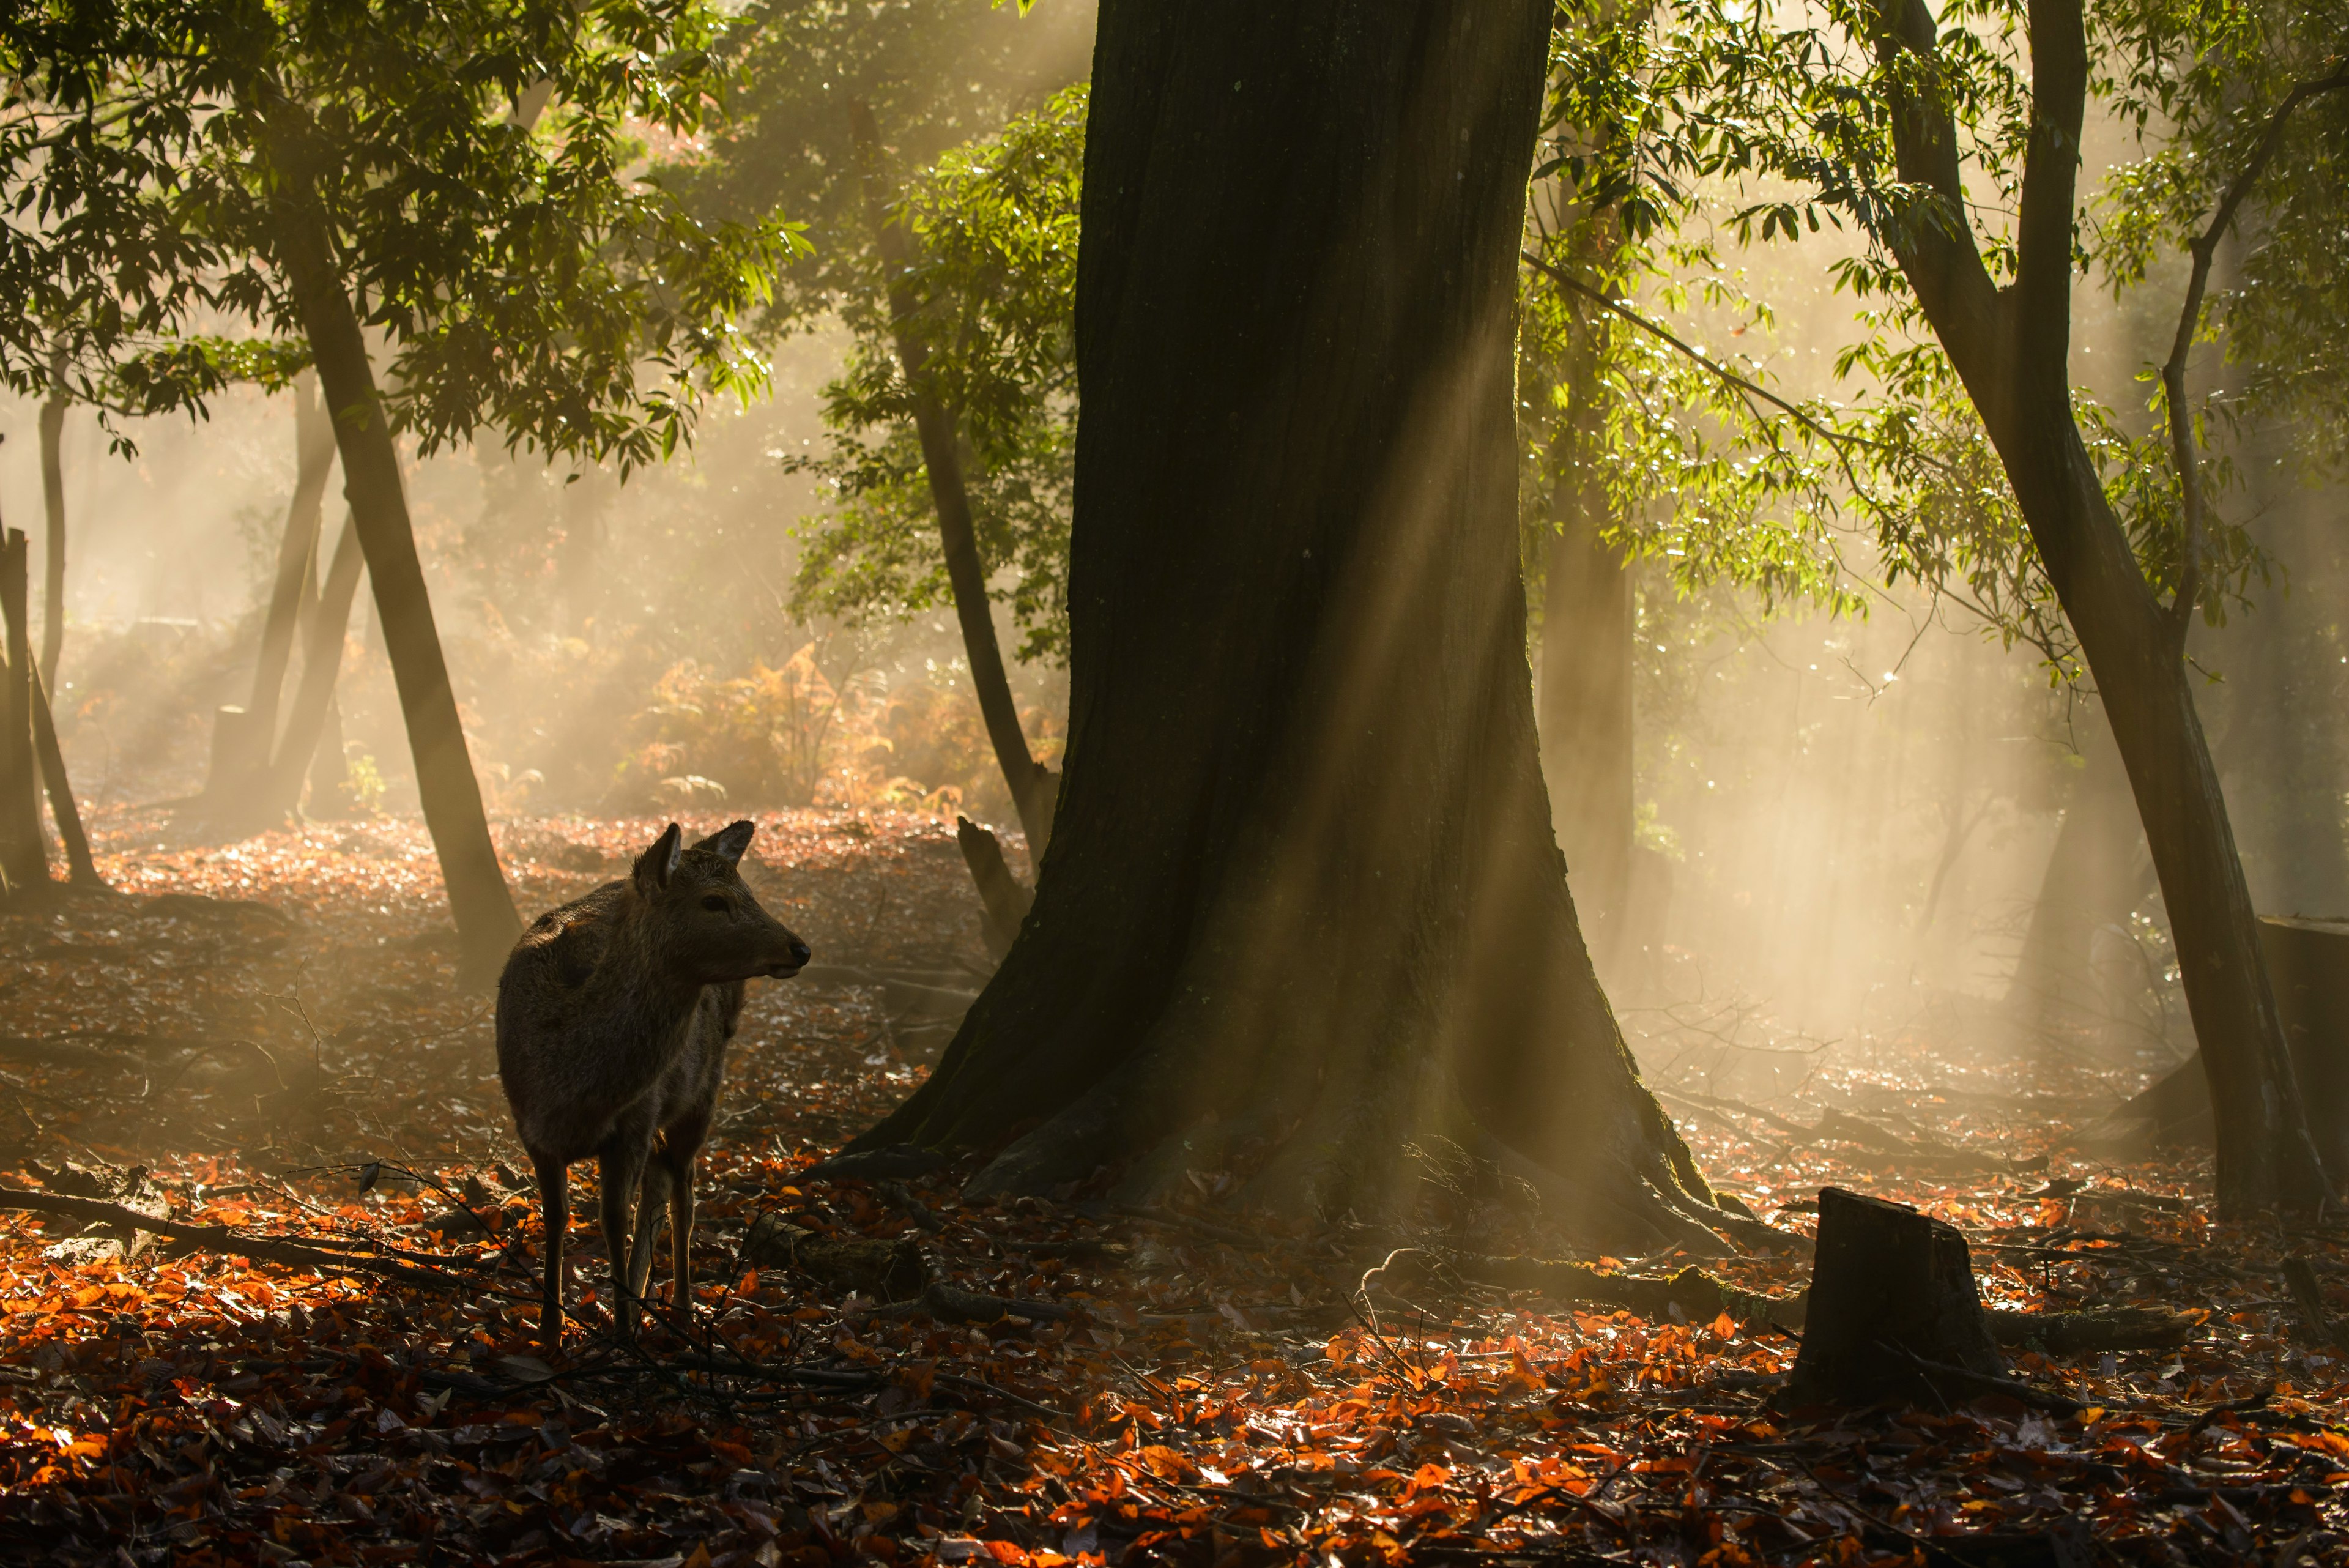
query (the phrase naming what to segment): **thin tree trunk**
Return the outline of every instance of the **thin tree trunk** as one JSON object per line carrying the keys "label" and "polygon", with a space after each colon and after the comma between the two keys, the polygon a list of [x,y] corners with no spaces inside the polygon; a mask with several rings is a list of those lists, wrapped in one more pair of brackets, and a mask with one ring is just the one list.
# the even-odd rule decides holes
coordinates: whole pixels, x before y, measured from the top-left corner
{"label": "thin tree trunk", "polygon": [[332,819],[353,815],[353,804],[347,794],[350,776],[338,696],[330,693],[323,722],[318,730],[310,762],[305,811],[312,816]]}
{"label": "thin tree trunk", "polygon": [[68,401],[63,380],[62,355],[52,360],[50,389],[39,413],[40,458],[46,516],[46,529],[42,642],[39,670],[44,690],[55,691],[63,643],[66,614],[67,517],[61,455],[62,429]]}
{"label": "thin tree trunk", "polygon": [[[320,537],[313,534],[313,559],[305,566],[297,631],[305,650],[305,691],[309,668],[319,667],[326,694],[323,716],[305,723],[297,735],[292,722],[274,759],[270,789],[284,792],[276,781],[307,765],[306,794],[297,781],[291,789],[289,807],[313,817],[337,818],[348,815],[350,804],[344,793],[348,778],[336,682],[361,560],[356,536],[347,525],[337,542],[336,562],[344,566],[347,577],[339,578],[330,566],[326,585],[334,591],[336,611],[330,621],[321,621],[326,613],[318,577]],[[322,628],[331,641],[319,640]]]}
{"label": "thin tree trunk", "polygon": [[279,814],[294,811],[301,803],[305,778],[314,775],[315,759],[322,755],[322,742],[330,723],[337,730],[336,752],[340,750],[335,695],[364,559],[355,519],[347,519],[309,619],[303,670],[284,739],[272,761],[261,792],[266,809]]}
{"label": "thin tree trunk", "polygon": [[295,140],[280,141],[279,174],[287,187],[278,200],[279,253],[332,415],[351,514],[366,559],[408,731],[424,816],[432,836],[467,972],[493,975],[521,929],[496,854],[438,634],[406,504],[393,437],[378,397],[360,325],[334,262],[329,235]]}
{"label": "thin tree trunk", "polygon": [[606,526],[605,515],[611,495],[603,472],[591,468],[576,482],[565,487],[562,541],[556,555],[557,577],[564,601],[565,628],[574,635],[583,634],[592,614]]}
{"label": "thin tree trunk", "polygon": [[1972,834],[1990,809],[1993,799],[1988,797],[1971,814],[1965,809],[1962,790],[1956,801],[1945,803],[1948,815],[1942,847],[1938,857],[1914,929],[1920,935],[1930,929],[1950,875],[1954,868]]}
{"label": "thin tree trunk", "polygon": [[1513,280],[1552,7],[1541,3],[1108,1],[1100,11],[1075,328],[1082,386],[1071,566],[1071,746],[1055,846],[1021,933],[929,1081],[859,1145],[902,1141],[994,1150],[976,1191],[1042,1191],[1124,1161],[1128,1190],[1143,1190],[1193,1165],[1252,1168],[1247,1199],[1302,1214],[1372,1213],[1409,1200],[1407,1139],[1440,1134],[1549,1194],[1562,1220],[1594,1241],[1714,1244],[1731,1224],[1637,1074],[1584,950],[1539,772],[1519,564],[1511,327]]}
{"label": "thin tree trunk", "polygon": [[1051,831],[1058,776],[1035,761],[1025,739],[997,636],[958,448],[956,414],[939,402],[924,372],[930,353],[916,327],[918,306],[907,281],[915,266],[908,231],[889,213],[883,150],[876,123],[867,104],[852,99],[849,111],[866,208],[881,254],[896,351],[909,389],[928,483],[939,524],[942,552],[984,722],[1026,834],[1034,863],[1039,865]]}
{"label": "thin tree trunk", "polygon": [[37,676],[30,698],[35,743],[54,819],[67,860],[69,883],[77,887],[99,889],[107,886],[95,865],[86,830],[74,798],[46,689]]}
{"label": "thin tree trunk", "polygon": [[28,542],[23,530],[9,528],[0,537],[0,621],[5,621],[5,701],[0,701],[0,721],[5,727],[0,737],[0,874],[9,893],[17,894],[48,882],[46,846],[39,819],[38,784],[31,719],[34,665],[28,629]]}
{"label": "thin tree trunk", "polygon": [[[2307,1127],[2231,829],[2175,632],[2130,550],[2070,412],[2068,366],[2075,198],[2088,71],[2085,23],[2078,0],[2038,0],[2031,13],[2033,117],[2018,205],[2015,281],[2002,289],[1992,281],[1965,227],[1919,215],[1899,230],[1896,254],[1997,449],[2044,568],[2075,629],[2113,727],[2164,892],[2191,1016],[2209,1077],[2217,1127],[2217,1198],[2221,1213],[2240,1219],[2279,1206],[2307,1210],[2327,1200],[2328,1184]],[[1955,119],[1945,106],[1896,89],[1892,119],[1900,179],[1963,211]],[[1934,52],[1937,25],[1922,0],[1882,0],[1873,40],[1881,54]]]}
{"label": "thin tree trunk", "polygon": [[295,382],[297,475],[282,538],[272,593],[265,618],[252,696],[247,711],[264,757],[272,754],[277,740],[279,711],[292,652],[306,600],[315,595],[316,565],[322,516],[322,502],[336,454],[336,427],[318,394],[316,375],[307,372]]}

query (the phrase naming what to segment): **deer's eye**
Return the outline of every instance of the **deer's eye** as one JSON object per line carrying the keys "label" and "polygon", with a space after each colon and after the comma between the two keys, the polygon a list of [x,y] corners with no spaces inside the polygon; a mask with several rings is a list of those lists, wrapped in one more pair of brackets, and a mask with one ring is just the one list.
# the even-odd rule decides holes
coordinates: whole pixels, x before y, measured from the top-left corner
{"label": "deer's eye", "polygon": [[705,897],[701,901],[701,906],[705,910],[722,913],[728,911],[730,907],[730,902],[723,895],[712,894]]}

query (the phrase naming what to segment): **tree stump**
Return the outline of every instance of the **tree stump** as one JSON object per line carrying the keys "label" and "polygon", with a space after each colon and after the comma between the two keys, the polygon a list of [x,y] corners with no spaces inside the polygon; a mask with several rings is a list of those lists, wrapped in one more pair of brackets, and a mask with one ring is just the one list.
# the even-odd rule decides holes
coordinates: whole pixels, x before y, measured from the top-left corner
{"label": "tree stump", "polygon": [[1974,1380],[2002,1377],[2004,1368],[1979,1297],[1966,1241],[1957,1229],[1910,1208],[1827,1187],[1821,1190],[1816,1250],[1804,1334],[1789,1392],[1799,1400],[1865,1405],[1889,1399],[1961,1397],[1980,1390]]}
{"label": "tree stump", "polygon": [[982,937],[990,956],[999,961],[1010,947],[1033,900],[1033,892],[1019,882],[1008,867],[999,842],[990,829],[957,815],[957,841],[984,906]]}

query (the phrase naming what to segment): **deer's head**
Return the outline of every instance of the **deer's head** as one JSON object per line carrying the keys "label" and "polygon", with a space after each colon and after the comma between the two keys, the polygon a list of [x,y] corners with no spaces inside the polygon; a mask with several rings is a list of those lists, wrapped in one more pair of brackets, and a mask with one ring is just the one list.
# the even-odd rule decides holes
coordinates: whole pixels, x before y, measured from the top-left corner
{"label": "deer's head", "polygon": [[755,833],[755,824],[743,819],[697,843],[686,846],[678,826],[673,823],[636,861],[632,878],[644,908],[657,960],[678,978],[698,984],[715,984],[762,976],[788,979],[810,961],[809,946],[763,909],[740,877],[739,865]]}

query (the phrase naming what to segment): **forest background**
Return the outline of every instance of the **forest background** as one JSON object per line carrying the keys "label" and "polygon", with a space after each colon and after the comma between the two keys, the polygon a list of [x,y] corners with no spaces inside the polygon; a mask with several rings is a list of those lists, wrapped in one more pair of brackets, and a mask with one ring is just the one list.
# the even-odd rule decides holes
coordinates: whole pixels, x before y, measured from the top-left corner
{"label": "forest background", "polygon": [[[853,192],[807,210],[816,254],[795,265],[772,311],[772,396],[709,410],[691,451],[626,479],[481,446],[409,461],[409,500],[475,762],[492,817],[711,806],[883,808],[1015,820],[975,701],[951,607],[919,570],[860,584],[843,568],[843,479],[868,514],[922,504],[840,458],[841,424],[871,366],[872,322],[836,275],[859,215]],[[2000,1010],[2064,813],[2091,800],[2097,758],[2112,751],[2091,694],[2050,678],[2044,655],[1911,585],[1888,585],[1863,536],[1834,545],[1868,587],[1835,614],[1811,591],[1764,597],[1728,582],[1695,587],[1664,531],[1631,566],[1636,940],[1602,957],[1619,1003],[1699,1010],[1761,1037],[1865,1040],[1933,1019],[1944,1039],[2013,1029]],[[98,815],[192,793],[203,782],[216,706],[243,700],[295,462],[293,399],[241,387],[216,400],[210,421],[118,421],[138,449],[126,462],[86,408],[68,411],[62,441],[72,555],[57,714],[73,775]],[[2189,651],[2256,905],[2264,913],[2349,912],[2342,700],[2349,691],[2349,543],[2334,524],[2339,494],[2257,477],[2230,501],[2268,560],[2223,625],[2197,627]],[[792,62],[760,89],[777,125],[800,124],[855,80],[912,108],[890,151],[918,185],[987,151],[1012,115],[1050,113],[1088,67],[1092,14],[1080,0],[1043,0],[1030,12],[936,1],[880,7],[863,43],[826,5],[789,5],[761,63]],[[1834,269],[1859,247],[1828,234],[1795,245],[1739,246],[1721,213],[1701,211],[1685,230],[1713,249],[1701,265],[1664,258],[1645,296],[1692,342],[1795,399],[1837,393],[1834,361],[1859,333]],[[2107,1030],[2149,1070],[2191,1049],[2157,889],[2132,871],[2095,949]],[[2078,291],[2072,376],[2142,436],[2155,428],[2140,373],[2167,349],[2182,263],[2130,289]],[[363,595],[339,697],[347,786],[313,814],[413,811],[414,775],[370,598]],[[1044,761],[1055,755],[1066,700],[1050,550],[999,569],[998,618],[1025,729]],[[39,535],[38,402],[0,400],[0,516]],[[1030,508],[1029,541],[1065,524],[1065,493],[993,494],[989,505]],[[2092,172],[2130,155],[2120,127],[2095,125],[2087,140]],[[706,149],[660,145],[646,155],[694,171]],[[756,195],[709,176],[699,194],[719,205]],[[927,39],[879,63],[871,39]],[[792,193],[829,189],[803,169]]]}

